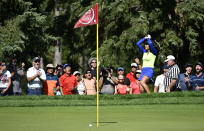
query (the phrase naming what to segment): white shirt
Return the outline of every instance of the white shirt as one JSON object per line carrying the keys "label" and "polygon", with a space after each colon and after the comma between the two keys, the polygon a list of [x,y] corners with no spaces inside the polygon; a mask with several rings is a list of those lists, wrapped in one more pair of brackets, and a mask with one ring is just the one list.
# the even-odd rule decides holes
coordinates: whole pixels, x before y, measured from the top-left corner
{"label": "white shirt", "polygon": [[85,87],[84,83],[81,81],[80,81],[77,86],[78,93],[81,95],[84,95]]}
{"label": "white shirt", "polygon": [[7,70],[6,72],[0,75],[0,88],[7,88],[8,86],[8,81],[9,83],[8,78],[11,78],[11,73]]}
{"label": "white shirt", "polygon": [[165,77],[164,74],[162,74],[158,76],[157,75],[156,80],[154,86],[159,87],[159,91],[157,92],[161,93],[165,93],[165,89],[164,80]]}
{"label": "white shirt", "polygon": [[[39,71],[41,72],[41,76],[39,77],[43,80],[46,80],[46,75],[44,70],[42,69],[37,70],[36,68],[32,67],[28,69],[27,74],[27,78],[28,78],[32,77],[37,74],[38,70]],[[35,79],[29,82],[28,83],[28,88],[34,89],[38,88],[42,88],[43,87],[42,82],[37,76]]]}

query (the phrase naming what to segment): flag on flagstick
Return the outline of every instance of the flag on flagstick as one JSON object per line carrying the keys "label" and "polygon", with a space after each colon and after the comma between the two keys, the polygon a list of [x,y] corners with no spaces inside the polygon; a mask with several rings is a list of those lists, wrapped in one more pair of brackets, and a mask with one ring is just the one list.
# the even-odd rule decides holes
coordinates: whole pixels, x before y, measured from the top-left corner
{"label": "flag on flagstick", "polygon": [[85,13],[77,22],[74,27],[75,28],[86,26],[96,24],[98,24],[98,3],[96,4],[86,12]]}

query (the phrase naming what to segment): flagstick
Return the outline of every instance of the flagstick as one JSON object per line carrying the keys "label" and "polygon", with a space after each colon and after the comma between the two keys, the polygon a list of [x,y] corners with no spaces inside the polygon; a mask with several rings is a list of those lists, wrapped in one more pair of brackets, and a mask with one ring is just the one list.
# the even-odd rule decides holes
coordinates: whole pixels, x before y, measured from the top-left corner
{"label": "flagstick", "polygon": [[98,27],[99,29],[98,24],[96,24],[96,44],[97,58],[97,127],[99,127],[99,47],[98,44],[99,46],[98,39],[99,41],[98,34]]}

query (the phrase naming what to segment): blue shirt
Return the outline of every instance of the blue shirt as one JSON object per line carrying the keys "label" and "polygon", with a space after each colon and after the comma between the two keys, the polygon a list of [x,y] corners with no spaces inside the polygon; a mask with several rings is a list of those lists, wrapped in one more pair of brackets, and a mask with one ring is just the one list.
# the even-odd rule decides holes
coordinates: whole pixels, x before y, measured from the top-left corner
{"label": "blue shirt", "polygon": [[[189,90],[185,82],[185,74],[187,73],[181,73],[183,74],[179,74],[179,86],[182,91],[186,91]],[[189,78],[193,75],[191,75],[187,77],[189,77]]]}
{"label": "blue shirt", "polygon": [[193,75],[190,77],[190,83],[193,89],[194,91],[197,86],[201,87],[204,86],[204,73],[201,73],[203,74],[199,76]]}
{"label": "blue shirt", "polygon": [[52,74],[47,73],[46,76],[46,80],[52,80],[57,81],[57,84],[55,85],[59,86],[59,80],[57,76]]}

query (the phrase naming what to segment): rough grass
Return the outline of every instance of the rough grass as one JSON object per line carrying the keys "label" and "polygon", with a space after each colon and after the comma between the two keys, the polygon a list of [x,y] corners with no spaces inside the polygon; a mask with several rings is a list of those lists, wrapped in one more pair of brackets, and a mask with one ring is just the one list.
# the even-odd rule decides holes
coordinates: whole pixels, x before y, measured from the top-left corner
{"label": "rough grass", "polygon": [[[204,92],[200,91],[201,92],[179,92],[160,94],[151,93],[153,94],[130,95],[100,95],[100,105],[102,106],[117,105],[139,105],[160,104],[204,104]],[[0,97],[0,107],[29,107],[38,106],[36,107],[45,106],[95,106],[96,104],[96,96],[86,96],[72,95],[68,95],[66,96],[10,96]]]}

